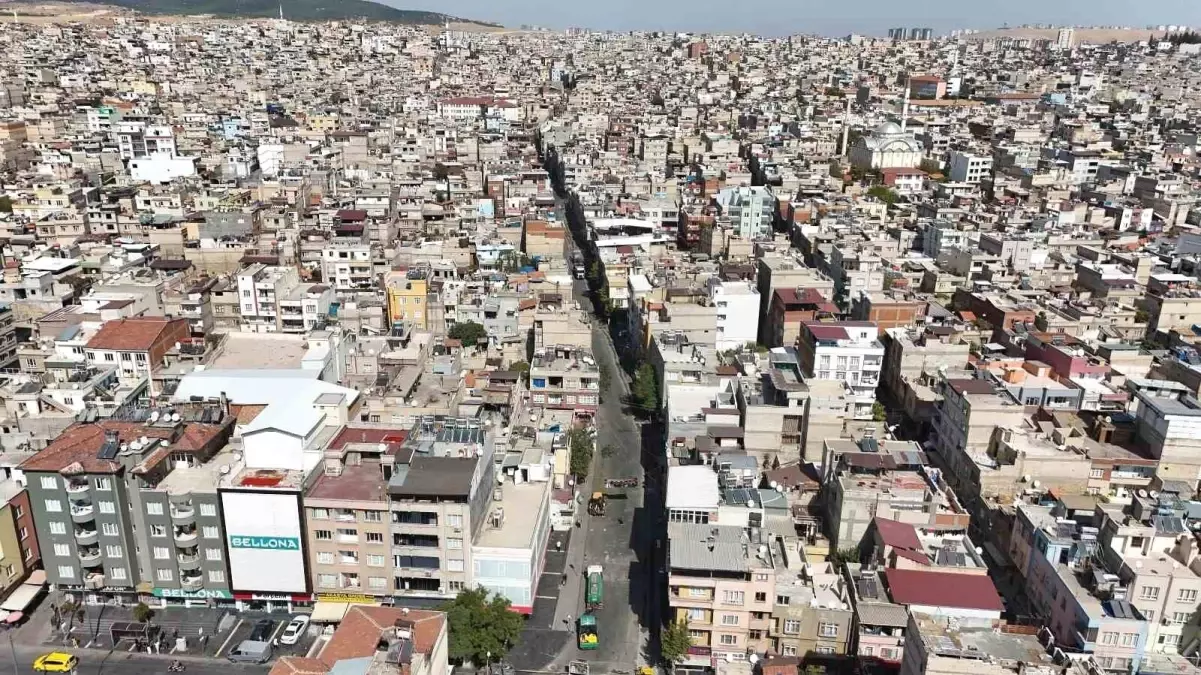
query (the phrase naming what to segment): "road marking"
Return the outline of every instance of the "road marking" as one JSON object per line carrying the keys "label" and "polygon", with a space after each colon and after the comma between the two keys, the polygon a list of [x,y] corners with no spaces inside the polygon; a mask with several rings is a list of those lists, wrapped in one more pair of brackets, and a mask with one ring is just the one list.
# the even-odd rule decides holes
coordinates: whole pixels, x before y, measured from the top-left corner
{"label": "road marking", "polygon": [[216,657],[220,657],[236,634],[238,629],[243,624],[243,619],[239,618],[239,619],[231,631],[229,635],[219,648],[215,655]]}
{"label": "road marking", "polygon": [[537,595],[534,597],[537,599],[552,599],[557,600],[559,596]]}
{"label": "road marking", "polygon": [[270,643],[274,644],[275,640],[278,635],[283,629],[288,622],[289,621],[281,621],[276,627],[271,636]]}

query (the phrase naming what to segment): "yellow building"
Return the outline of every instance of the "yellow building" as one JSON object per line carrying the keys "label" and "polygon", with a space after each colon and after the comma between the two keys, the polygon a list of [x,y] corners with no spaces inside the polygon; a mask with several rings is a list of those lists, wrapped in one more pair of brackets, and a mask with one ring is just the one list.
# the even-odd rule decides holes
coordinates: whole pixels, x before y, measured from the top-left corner
{"label": "yellow building", "polygon": [[427,314],[426,299],[428,288],[427,280],[424,271],[411,270],[406,272],[391,272],[385,278],[385,285],[387,289],[389,318],[392,323],[405,322],[417,329],[427,329]]}

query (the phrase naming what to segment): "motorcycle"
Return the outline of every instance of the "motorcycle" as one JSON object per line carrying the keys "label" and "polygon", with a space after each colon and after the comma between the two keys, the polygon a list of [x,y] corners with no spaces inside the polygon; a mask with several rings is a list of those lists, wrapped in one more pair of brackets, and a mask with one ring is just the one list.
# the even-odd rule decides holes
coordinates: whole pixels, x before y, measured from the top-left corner
{"label": "motorcycle", "polygon": [[185,670],[185,666],[180,660],[175,660],[170,664],[168,668],[168,672],[182,672]]}

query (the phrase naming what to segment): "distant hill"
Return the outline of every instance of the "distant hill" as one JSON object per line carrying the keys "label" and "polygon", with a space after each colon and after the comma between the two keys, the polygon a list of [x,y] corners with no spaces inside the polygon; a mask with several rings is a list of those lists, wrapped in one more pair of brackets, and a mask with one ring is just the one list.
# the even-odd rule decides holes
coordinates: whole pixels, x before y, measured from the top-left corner
{"label": "distant hill", "polygon": [[[453,17],[436,12],[415,10],[404,10],[365,0],[283,0],[283,13],[288,20],[315,21],[361,19],[420,25],[436,25],[448,21],[495,25]],[[149,15],[210,15],[227,18],[269,18],[279,16],[280,0],[55,0],[72,4],[105,4],[133,10]]]}

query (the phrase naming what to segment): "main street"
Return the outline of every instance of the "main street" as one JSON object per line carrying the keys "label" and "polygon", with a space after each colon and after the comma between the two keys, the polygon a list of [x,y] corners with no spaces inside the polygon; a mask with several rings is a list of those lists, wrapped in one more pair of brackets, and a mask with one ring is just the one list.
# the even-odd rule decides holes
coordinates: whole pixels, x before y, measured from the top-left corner
{"label": "main street", "polygon": [[[173,659],[169,656],[157,656],[142,654],[133,654],[123,651],[80,650],[66,650],[80,658],[75,675],[164,675]],[[14,674],[14,655],[16,663],[15,673],[26,675],[34,673],[32,664],[37,657],[53,650],[53,648],[24,645],[16,645],[14,650],[4,639],[0,644],[0,675]],[[269,670],[266,666],[234,664],[222,659],[202,659],[191,658],[183,660],[186,675],[220,675],[229,674],[262,675]]]}

